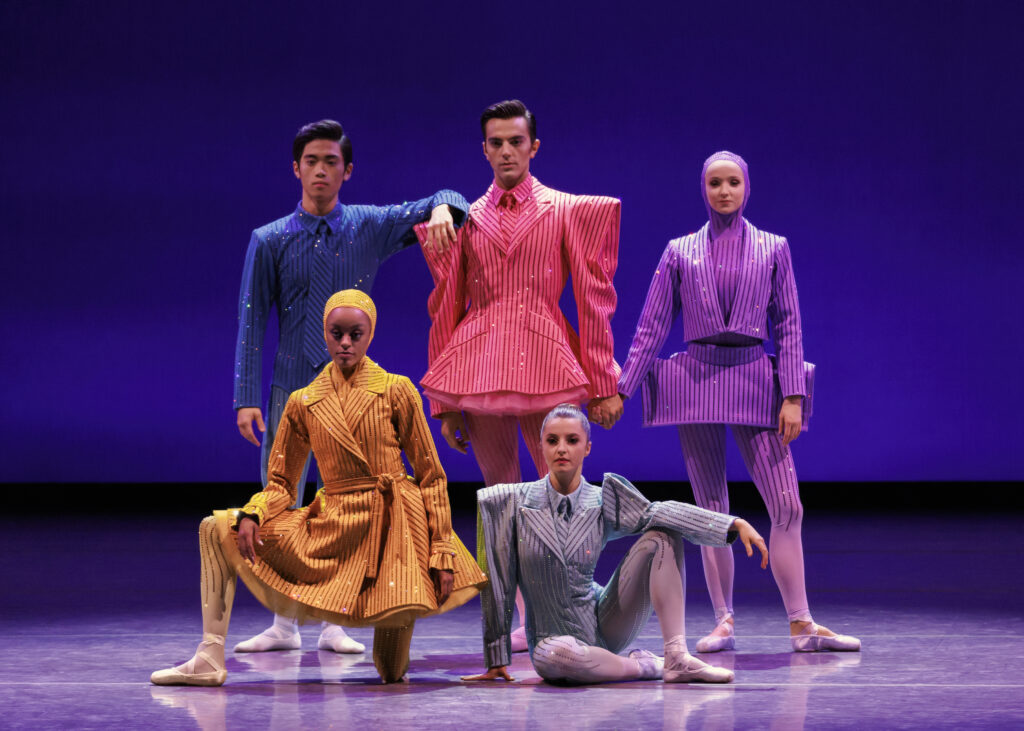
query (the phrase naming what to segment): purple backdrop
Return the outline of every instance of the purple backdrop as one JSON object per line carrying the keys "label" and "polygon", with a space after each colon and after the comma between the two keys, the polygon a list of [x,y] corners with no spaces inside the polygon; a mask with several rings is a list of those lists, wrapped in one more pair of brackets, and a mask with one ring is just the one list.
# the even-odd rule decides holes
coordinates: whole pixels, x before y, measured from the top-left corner
{"label": "purple backdrop", "polygon": [[[219,3],[32,3],[15,0],[0,7],[3,162],[0,358],[3,412],[0,481],[236,481],[256,476],[258,451],[238,437],[231,408],[231,370],[240,266],[251,229],[291,211],[300,194],[290,169],[290,140],[299,124],[326,116],[340,119],[354,141],[355,174],[342,190],[342,201],[386,203],[454,187],[473,201],[491,180],[480,146],[477,116],[487,103],[518,95],[536,112],[542,145],[532,170],[546,184],[569,191],[615,195],[624,200],[615,353],[624,359],[654,264],[668,239],[698,228],[705,216],[697,185],[701,162],[713,150],[731,148],[749,160],[753,186],[748,218],[791,241],[803,312],[807,358],[818,364],[815,418],[795,448],[802,478],[818,480],[959,480],[1024,478],[1024,451],[1010,441],[1022,406],[1016,289],[1021,286],[1021,237],[1012,214],[1021,210],[1021,96],[1016,87],[1019,3],[936,2],[644,4],[388,4],[387,10],[351,9],[348,3],[226,6]],[[426,367],[428,271],[414,248],[386,262],[376,283],[381,326],[370,353],[386,368],[419,379]],[[673,429],[640,430],[639,403],[627,403],[627,415],[611,434],[597,433],[587,473],[613,469],[636,479],[674,479],[685,474]],[[451,479],[477,480],[474,462],[440,446]],[[667,352],[681,347],[678,328]]]}

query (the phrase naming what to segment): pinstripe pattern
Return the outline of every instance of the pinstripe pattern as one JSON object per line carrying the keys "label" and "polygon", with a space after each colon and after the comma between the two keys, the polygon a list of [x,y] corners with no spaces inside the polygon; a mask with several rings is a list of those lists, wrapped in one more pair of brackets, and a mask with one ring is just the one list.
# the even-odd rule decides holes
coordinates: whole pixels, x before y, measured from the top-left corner
{"label": "pinstripe pattern", "polygon": [[[457,244],[447,252],[423,249],[436,286],[428,302],[432,323],[429,342],[429,370],[420,382],[431,401],[431,415],[461,409],[461,397],[485,394],[513,394],[536,398],[529,411],[543,411],[575,393],[589,398],[615,395],[619,370],[614,358],[610,321],[617,303],[612,281],[617,265],[620,205],[617,199],[594,196],[575,196],[547,188],[530,178],[530,194],[519,203],[510,241],[502,234],[500,217],[492,195],[495,186],[471,206],[469,219],[460,231]],[[577,337],[559,308],[559,299],[571,273],[581,332]],[[425,226],[416,227],[422,242],[425,236]]]}
{"label": "pinstripe pattern", "polygon": [[[769,541],[772,569],[790,620],[810,618],[805,585],[801,535],[803,512],[792,454],[774,431],[734,424],[731,429],[745,464],[766,506],[771,522]],[[725,512],[729,510],[725,455],[725,425],[683,424],[678,427],[687,471],[697,505],[710,510]],[[733,612],[732,597],[734,566],[732,551],[702,547],[705,575],[716,616]]]}
{"label": "pinstripe pattern", "polygon": [[[656,269],[619,384],[619,391],[629,397],[643,384],[645,425],[689,423],[733,423],[767,427],[775,426],[782,398],[791,395],[804,395],[805,428],[813,408],[813,364],[804,363],[799,308],[787,239],[758,229],[744,219],[743,258],[728,323],[719,300],[707,224],[699,232],[670,241]],[[688,350],[665,360],[656,359],[673,323],[681,312]],[[749,343],[769,337],[769,321],[777,355],[768,357],[759,346],[735,347],[693,342],[747,337]]]}
{"label": "pinstripe pattern", "polygon": [[[320,332],[320,309],[330,293],[352,287],[370,292],[380,263],[416,240],[411,227],[428,219],[432,208],[442,204],[451,205],[456,222],[460,224],[469,207],[463,195],[443,189],[431,197],[390,206],[354,205],[339,204],[324,218],[311,215],[298,205],[293,213],[253,231],[246,254],[240,289],[234,372],[234,408],[261,406],[261,369],[264,339],[272,308],[277,310],[279,338],[271,384],[291,392],[308,384],[328,358],[321,333],[316,343],[322,352],[314,367],[304,353],[307,317],[314,318],[310,326]],[[318,248],[332,259],[324,297],[310,291],[312,260]],[[322,222],[330,228],[325,241],[318,241],[317,230]]]}
{"label": "pinstripe pattern", "polygon": [[[263,544],[258,551],[260,561],[254,568],[242,561],[229,528],[230,514],[220,512],[220,526],[226,553],[252,592],[279,615],[315,618],[346,625],[403,624],[412,617],[439,611],[428,568],[455,569],[455,591],[441,611],[460,605],[473,595],[485,578],[451,528],[446,479],[431,438],[418,393],[407,378],[390,374],[365,357],[347,383],[330,363],[309,386],[291,395],[281,420],[270,459],[267,489],[255,495],[241,511],[258,516]],[[296,481],[311,448],[327,485],[311,505],[300,510],[285,510],[294,502]],[[417,477],[406,477],[401,455],[404,451]],[[382,546],[379,556],[369,556],[378,540]]]}
{"label": "pinstripe pattern", "polygon": [[673,501],[651,503],[623,477],[608,473],[599,488],[582,480],[577,506],[571,518],[564,542],[558,537],[547,499],[547,478],[530,483],[496,485],[478,491],[478,502],[485,541],[484,557],[490,584],[480,591],[484,622],[484,655],[489,667],[508,664],[510,656],[509,632],[516,586],[520,588],[527,604],[526,632],[531,654],[539,637],[569,635],[588,645],[608,646],[600,632],[597,608],[604,589],[592,580],[600,553],[606,541],[660,527],[699,544],[726,545],[732,517]]}
{"label": "pinstripe pattern", "polygon": [[503,483],[518,483],[522,479],[519,458],[518,429],[522,434],[539,477],[548,472],[540,443],[540,431],[546,412],[516,416],[496,416],[466,412],[465,417],[473,452],[487,486]]}

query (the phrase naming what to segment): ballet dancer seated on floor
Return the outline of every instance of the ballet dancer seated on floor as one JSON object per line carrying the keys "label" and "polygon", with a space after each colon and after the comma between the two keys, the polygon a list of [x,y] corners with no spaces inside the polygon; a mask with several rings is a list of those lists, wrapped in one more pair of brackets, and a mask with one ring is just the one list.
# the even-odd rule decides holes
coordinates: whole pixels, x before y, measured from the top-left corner
{"label": "ballet dancer seated on floor", "polygon": [[[745,463],[771,517],[771,567],[787,613],[793,650],[803,652],[825,650],[858,651],[860,639],[836,633],[813,622],[806,592],[801,533],[803,511],[790,443],[807,427],[812,408],[814,365],[804,362],[800,312],[788,240],[755,227],[742,216],[750,194],[748,167],[742,157],[722,150],[705,160],[699,183],[709,219],[698,232],[670,241],[655,272],[619,384],[620,394],[629,398],[643,385],[644,426],[677,425],[687,472],[698,507],[724,512],[730,510],[726,474],[726,425],[731,430]],[[733,606],[733,556],[730,549],[705,546],[701,549],[706,580],[716,616],[716,627],[695,645],[699,653],[735,649]],[[656,359],[680,313],[688,349],[665,360]],[[766,355],[764,341],[771,332],[776,355]]]}
{"label": "ballet dancer seated on floor", "polygon": [[[762,569],[768,565],[768,552],[762,537],[744,520],[674,501],[650,502],[624,478],[608,473],[601,486],[591,485],[581,477],[583,461],[591,448],[589,423],[578,407],[566,403],[553,409],[542,422],[541,443],[549,474],[538,482],[496,485],[478,491],[489,585],[480,591],[484,618],[484,653],[488,671],[463,680],[512,680],[507,670],[510,659],[509,627],[516,588],[520,588],[526,604],[526,632],[531,660],[538,674],[547,681],[574,684],[663,678],[665,682],[730,682],[734,676],[731,670],[711,666],[688,654],[684,629],[683,537],[698,544],[725,545],[739,536],[750,556],[755,545],[762,554]],[[620,563],[606,588],[593,582],[594,571],[605,542],[637,532],[642,534]],[[652,610],[657,614],[664,641],[664,659],[646,650],[633,650],[625,657],[617,654],[631,644],[650,618]]]}
{"label": "ballet dancer seated on floor", "polygon": [[[333,294],[323,311],[324,334],[332,360],[309,386],[290,395],[270,454],[268,486],[239,511],[217,511],[200,524],[203,639],[192,659],[180,666],[152,673],[151,680],[156,685],[221,685],[225,682],[224,646],[238,575],[261,602],[278,615],[304,620],[315,619],[348,626],[374,626],[373,660],[383,682],[404,680],[415,618],[445,612],[469,600],[487,580],[452,529],[446,477],[440,464],[417,391],[406,377],[388,373],[364,355],[375,330],[376,310],[371,298],[356,289]],[[297,483],[312,447],[325,484],[306,508],[288,510],[295,500]],[[416,476],[407,476],[402,461],[403,450]]]}

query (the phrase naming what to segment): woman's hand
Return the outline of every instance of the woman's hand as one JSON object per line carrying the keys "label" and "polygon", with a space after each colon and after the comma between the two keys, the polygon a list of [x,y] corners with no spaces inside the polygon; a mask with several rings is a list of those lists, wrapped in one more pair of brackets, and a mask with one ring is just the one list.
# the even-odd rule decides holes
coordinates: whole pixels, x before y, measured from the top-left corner
{"label": "woman's hand", "polygon": [[781,437],[783,446],[787,445],[799,436],[802,425],[802,396],[790,396],[785,399],[779,413],[779,422],[778,435]]}
{"label": "woman's hand", "polygon": [[433,581],[438,605],[443,605],[447,600],[451,594],[454,586],[454,574],[452,570],[442,570],[431,568],[430,574]]}
{"label": "woman's hand", "polygon": [[739,535],[738,537],[745,547],[747,556],[749,557],[753,556],[753,546],[757,547],[762,555],[762,559],[760,567],[763,569],[767,568],[769,559],[768,549],[764,540],[758,532],[746,521],[740,518],[736,518],[730,530],[736,530]]}
{"label": "woman's hand", "polygon": [[466,682],[491,681],[502,679],[513,683],[515,679],[508,673],[507,666],[498,666],[490,668],[483,674],[475,675],[461,676],[461,680]]}
{"label": "woman's hand", "polygon": [[455,243],[457,234],[454,225],[454,221],[448,204],[442,204],[432,209],[431,216],[427,225],[427,238],[425,244],[426,248],[433,248],[443,254]]}
{"label": "woman's hand", "polygon": [[442,426],[441,427],[441,432],[449,446],[466,455],[470,440],[464,418],[461,412],[448,412],[441,415]]}
{"label": "woman's hand", "polygon": [[248,517],[243,517],[239,523],[237,533],[237,546],[243,558],[249,561],[254,565],[259,562],[255,550],[255,545],[263,545],[257,534],[258,525],[255,521]]}
{"label": "woman's hand", "polygon": [[621,417],[623,412],[623,404],[622,399],[618,394],[608,397],[590,399],[587,406],[589,419],[606,429],[610,429]]}

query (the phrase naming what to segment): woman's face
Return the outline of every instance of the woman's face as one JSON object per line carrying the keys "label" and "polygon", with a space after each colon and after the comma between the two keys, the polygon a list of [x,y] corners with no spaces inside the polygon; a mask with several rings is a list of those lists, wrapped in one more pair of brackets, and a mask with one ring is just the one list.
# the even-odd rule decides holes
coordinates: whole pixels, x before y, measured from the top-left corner
{"label": "woman's face", "polygon": [[577,418],[558,417],[548,421],[541,438],[543,453],[551,476],[564,485],[569,485],[580,475],[584,458],[590,453],[591,444],[581,423]]}
{"label": "woman's face", "polygon": [[724,160],[720,160],[711,164],[706,172],[705,179],[706,194],[712,209],[721,214],[732,214],[742,206],[745,190],[745,183],[742,171],[736,163]]}
{"label": "woman's face", "polygon": [[354,369],[365,354],[370,341],[370,322],[368,316],[362,310],[348,307],[337,307],[329,313],[326,320],[326,344],[332,360],[343,372],[348,373]]}

